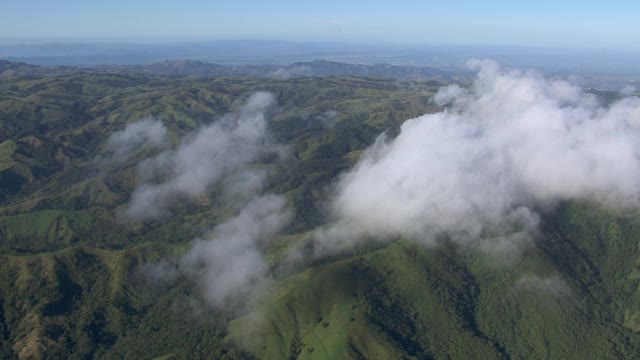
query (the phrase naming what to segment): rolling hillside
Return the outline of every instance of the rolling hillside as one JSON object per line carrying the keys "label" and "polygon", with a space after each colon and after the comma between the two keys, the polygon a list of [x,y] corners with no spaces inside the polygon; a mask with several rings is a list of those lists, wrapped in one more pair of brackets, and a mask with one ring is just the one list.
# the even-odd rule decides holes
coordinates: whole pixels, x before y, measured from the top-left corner
{"label": "rolling hillside", "polygon": [[[286,265],[289,250],[310,245],[312,231],[328,222],[327,202],[331,187],[383,131],[394,137],[404,120],[441,109],[431,99],[443,83],[432,79],[407,81],[347,75],[319,77],[263,78],[242,75],[206,78],[134,73],[72,72],[57,74],[1,77],[0,83],[0,358],[109,358],[170,359],[219,358],[303,359],[560,358],[634,358],[640,351],[640,214],[610,210],[588,201],[568,201],[542,212],[541,227],[534,244],[516,257],[502,257],[462,247],[444,237],[435,246],[422,246],[409,237],[383,243],[370,241],[350,250]],[[269,266],[269,284],[263,296],[245,307],[219,309],[208,305],[199,283],[183,274],[149,277],[148,266],[174,260],[189,251],[192,242],[232,217],[237,208],[218,183],[208,187],[206,196],[176,205],[165,218],[149,221],[123,221],[121,216],[140,178],[138,163],[177,145],[200,129],[241,108],[242,102],[257,91],[269,91],[276,99],[269,115],[268,132],[286,155],[261,157],[250,165],[269,173],[264,190],[285,197],[293,218],[270,242],[260,245]],[[109,161],[108,136],[145,117],[159,120],[167,128],[167,144],[139,149],[120,162]],[[333,64],[321,64],[330,72]]]}

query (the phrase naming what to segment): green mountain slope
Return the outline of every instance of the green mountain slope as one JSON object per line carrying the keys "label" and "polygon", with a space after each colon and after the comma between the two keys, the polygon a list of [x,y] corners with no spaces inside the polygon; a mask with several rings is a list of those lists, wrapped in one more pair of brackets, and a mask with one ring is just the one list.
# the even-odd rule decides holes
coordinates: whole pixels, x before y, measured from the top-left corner
{"label": "green mountain slope", "polygon": [[[304,244],[313,229],[326,223],[325,203],[331,185],[343,171],[352,167],[363,150],[384,130],[394,135],[402,121],[437,109],[430,100],[439,82],[409,82],[348,76],[318,78],[262,79],[251,77],[190,78],[135,74],[71,73],[45,77],[9,77],[0,80],[0,358],[163,358],[368,359],[417,358],[634,358],[640,350],[639,215],[613,212],[589,203],[569,202],[545,213],[535,244],[513,259],[457,247],[444,241],[439,246],[423,247],[407,238],[386,244],[367,244],[355,250],[300,265],[294,269],[281,267],[289,249]],[[263,297],[247,309],[217,310],[205,305],[198,284],[180,275],[151,278],[141,275],[149,264],[170,261],[186,251],[194,238],[200,237],[237,212],[233,202],[223,198],[219,184],[211,187],[206,197],[174,207],[166,219],[142,223],[121,221],[120,215],[136,185],[136,163],[164,149],[142,149],[120,164],[105,162],[107,137],[127,124],[145,117],[160,119],[167,128],[170,145],[239,106],[240,101],[260,89],[274,93],[277,105],[270,117],[269,130],[275,140],[286,147],[289,156],[283,161],[265,158],[252,165],[270,173],[266,190],[286,197],[295,217],[279,236],[263,246],[273,280]]]}
{"label": "green mountain slope", "polygon": [[640,337],[637,331],[638,287],[638,240],[637,229],[640,219],[617,216],[589,204],[569,203],[551,215],[547,231],[536,245],[515,262],[502,263],[490,255],[482,255],[445,245],[430,249],[403,241],[373,252],[318,266],[284,280],[259,312],[231,322],[231,337],[248,345],[259,357],[275,359],[296,356],[306,358],[634,358],[640,349]]}

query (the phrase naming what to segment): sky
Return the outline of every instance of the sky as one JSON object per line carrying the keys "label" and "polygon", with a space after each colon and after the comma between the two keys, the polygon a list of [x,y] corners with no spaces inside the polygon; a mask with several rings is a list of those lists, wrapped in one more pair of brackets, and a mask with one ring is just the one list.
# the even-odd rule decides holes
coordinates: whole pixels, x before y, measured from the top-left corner
{"label": "sky", "polygon": [[445,44],[508,45],[624,49],[640,50],[640,1],[576,1],[572,0],[504,1],[426,0],[421,1],[335,0],[260,1],[256,0],[215,1],[189,0],[180,1],[152,0],[127,1],[123,0],[97,1],[85,0],[3,0],[0,13],[0,39],[55,39],[157,41],[235,39],[245,38],[308,41],[377,42],[407,44]]}

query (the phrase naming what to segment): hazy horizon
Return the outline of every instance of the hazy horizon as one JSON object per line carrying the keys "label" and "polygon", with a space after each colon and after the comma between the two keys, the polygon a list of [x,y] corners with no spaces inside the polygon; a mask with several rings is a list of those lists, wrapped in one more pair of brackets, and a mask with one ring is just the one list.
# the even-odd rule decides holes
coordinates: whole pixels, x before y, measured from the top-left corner
{"label": "hazy horizon", "polygon": [[640,29],[633,27],[640,4],[627,0],[610,3],[591,1],[566,1],[559,3],[545,0],[534,3],[517,3],[500,0],[489,4],[466,1],[401,1],[391,4],[381,1],[354,1],[346,3],[332,0],[320,3],[285,1],[268,2],[250,1],[202,3],[196,0],[191,0],[178,3],[169,1],[140,1],[133,3],[118,0],[100,4],[69,0],[52,3],[40,0],[16,1],[9,0],[0,16],[0,33],[3,41],[32,41],[43,38],[48,41],[171,42],[186,42],[212,40],[269,39],[305,42],[369,43],[406,46],[431,45],[449,45],[516,46],[554,48],[603,49],[635,52],[640,51]]}

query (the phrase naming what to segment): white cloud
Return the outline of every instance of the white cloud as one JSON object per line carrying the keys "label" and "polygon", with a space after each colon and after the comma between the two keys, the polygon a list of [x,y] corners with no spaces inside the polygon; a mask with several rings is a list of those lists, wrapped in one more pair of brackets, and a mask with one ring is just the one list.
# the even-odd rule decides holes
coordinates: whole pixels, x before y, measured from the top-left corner
{"label": "white cloud", "polygon": [[[208,234],[202,238],[195,240],[187,253],[176,258],[165,259],[152,263],[144,264],[136,270],[136,276],[154,286],[166,286],[186,278],[196,281],[207,304],[220,309],[233,309],[246,305],[254,296],[259,295],[259,290],[269,283],[270,273],[268,265],[264,259],[263,250],[267,242],[291,220],[291,214],[287,207],[285,197],[269,194],[252,198],[237,215],[218,225]],[[195,299],[191,299],[195,305]]]}
{"label": "white cloud", "polygon": [[[604,108],[594,96],[565,81],[548,80],[537,74],[503,70],[491,61],[473,61],[469,65],[479,72],[475,81],[468,90],[455,85],[444,88],[435,97],[436,103],[447,107],[444,111],[407,120],[396,138],[390,141],[383,135],[362,156],[357,165],[339,181],[332,204],[335,223],[316,234],[320,244],[330,248],[351,242],[364,236],[383,238],[397,236],[406,236],[431,244],[438,235],[446,234],[459,243],[472,243],[484,239],[509,239],[526,242],[527,236],[511,236],[535,231],[538,221],[537,210],[567,199],[585,199],[620,208],[639,206],[640,197],[640,98],[634,97],[624,98]],[[483,247],[499,246],[497,240]]]}
{"label": "white cloud", "polygon": [[143,119],[127,125],[125,129],[112,133],[107,140],[106,149],[106,158],[102,160],[108,163],[120,163],[127,160],[138,151],[148,146],[160,146],[166,141],[166,129],[162,122],[150,119]]}
{"label": "white cloud", "polygon": [[249,175],[247,166],[262,154],[273,150],[267,135],[267,121],[265,113],[274,102],[273,94],[265,92],[258,92],[250,97],[244,105],[236,112],[228,114],[214,123],[203,128],[182,142],[176,149],[164,152],[139,164],[138,173],[141,183],[132,194],[126,214],[130,218],[143,220],[163,215],[173,203],[180,199],[194,199],[206,193],[210,186],[237,172],[245,173],[244,179],[252,179],[244,185],[256,187],[255,181],[264,177],[259,174]]}

